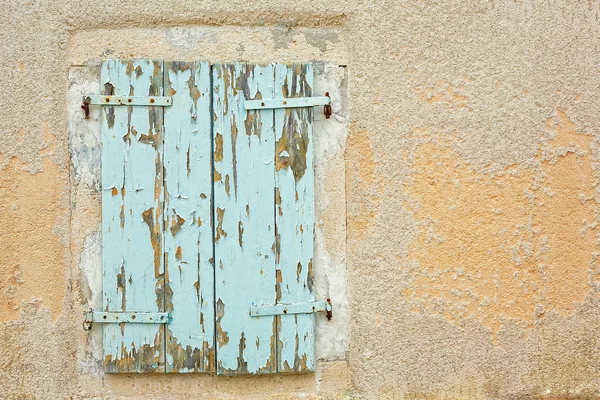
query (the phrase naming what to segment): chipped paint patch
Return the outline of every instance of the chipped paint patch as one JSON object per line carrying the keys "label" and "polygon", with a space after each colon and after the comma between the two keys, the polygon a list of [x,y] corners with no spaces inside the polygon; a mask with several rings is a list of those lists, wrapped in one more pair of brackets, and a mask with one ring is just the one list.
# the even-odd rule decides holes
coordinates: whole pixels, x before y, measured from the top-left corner
{"label": "chipped paint patch", "polygon": [[0,223],[4,232],[0,237],[0,246],[4,249],[0,253],[0,264],[2,268],[0,275],[0,322],[18,319],[22,304],[40,299],[43,305],[49,309],[53,318],[57,318],[62,311],[65,292],[64,248],[59,237],[54,231],[63,210],[58,206],[64,182],[64,176],[59,166],[48,157],[42,159],[40,172],[33,174],[24,171],[25,166],[14,156],[0,174]]}
{"label": "chipped paint patch", "polygon": [[429,143],[421,145],[415,155],[411,184],[405,189],[411,196],[409,206],[418,222],[419,234],[409,247],[409,257],[414,264],[413,283],[403,294],[421,307],[440,313],[455,322],[473,316],[496,334],[507,320],[515,320],[530,327],[549,310],[569,316],[590,291],[590,266],[599,248],[596,237],[598,207],[591,153],[591,136],[579,133],[563,111],[558,110],[548,123],[537,159],[539,170],[514,165],[497,177],[473,171],[447,144]]}
{"label": "chipped paint patch", "polygon": [[354,191],[358,190],[362,193],[360,202],[352,203],[348,203],[348,232],[351,238],[360,239],[364,237],[373,221],[377,213],[379,205],[379,196],[382,189],[382,182],[376,177],[376,159],[370,143],[367,131],[357,131],[351,133],[347,142],[346,163],[347,161],[346,170],[359,171],[355,178],[361,183],[354,186]]}

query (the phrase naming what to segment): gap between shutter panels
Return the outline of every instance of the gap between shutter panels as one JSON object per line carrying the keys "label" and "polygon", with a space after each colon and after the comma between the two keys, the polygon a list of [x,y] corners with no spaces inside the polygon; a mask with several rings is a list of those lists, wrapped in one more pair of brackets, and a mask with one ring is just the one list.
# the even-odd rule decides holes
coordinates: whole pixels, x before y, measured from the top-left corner
{"label": "gap between shutter panels", "polygon": [[[272,323],[266,317],[250,319],[247,311],[249,304],[261,299],[248,297],[248,291],[224,293],[223,297],[238,301],[237,313],[248,322],[244,327],[272,325],[268,331],[269,345],[267,354],[246,351],[246,337],[253,337],[241,331],[237,350],[229,339],[235,327],[226,332],[220,324],[226,316],[224,301],[220,296],[212,308],[200,293],[200,288],[209,295],[213,268],[217,276],[222,270],[222,258],[214,268],[212,257],[201,260],[201,253],[214,253],[207,245],[197,256],[197,279],[194,283],[197,300],[193,310],[178,314],[177,301],[190,308],[190,298],[175,300],[178,294],[186,292],[181,284],[190,277],[182,278],[175,292],[171,286],[178,284],[174,277],[174,262],[182,275],[189,249],[195,247],[191,242],[180,247],[175,239],[191,226],[207,227],[215,255],[219,252],[219,238],[228,238],[223,226],[226,208],[214,207],[214,215],[211,210],[211,196],[203,192],[209,221],[213,215],[218,219],[218,225],[205,224],[193,214],[203,204],[192,204],[193,212],[179,212],[189,198],[181,187],[194,180],[192,164],[203,159],[194,159],[191,140],[185,150],[186,139],[193,140],[194,132],[205,131],[208,138],[213,124],[214,143],[204,147],[210,154],[205,154],[201,169],[209,177],[214,173],[214,185],[220,189],[224,201],[230,198],[232,180],[234,199],[238,196],[238,153],[243,154],[243,146],[236,142],[238,131],[245,132],[250,150],[253,135],[261,138],[263,115],[270,116],[271,127],[267,127],[269,146],[262,145],[267,154],[266,165],[270,164],[273,208],[271,221],[274,227],[267,226],[272,242],[270,248],[276,258],[270,285],[275,282],[275,295],[264,303],[311,301],[313,184],[311,132],[312,108],[268,110],[249,112],[243,111],[243,100],[262,96],[258,88],[252,97],[248,83],[256,68],[272,69],[272,73],[263,77],[274,98],[311,96],[312,70],[308,64],[256,66],[239,64],[213,67],[212,84],[209,64],[165,62],[163,86],[167,95],[174,97],[174,106],[165,110],[164,157],[164,229],[158,234],[163,234],[166,284],[162,290],[165,310],[173,312],[173,320],[163,334],[167,372],[198,372],[215,370],[215,351],[209,347],[216,329],[219,350],[218,373],[231,375],[247,373],[300,372],[314,369],[314,317],[310,314],[272,317]],[[237,226],[226,228],[232,233],[237,229],[238,235],[230,234],[230,250],[243,248],[244,235],[252,234],[252,224],[239,218]],[[187,315],[194,315],[193,311],[199,312],[205,340],[193,338],[192,320],[186,325],[178,322]],[[231,146],[229,173],[223,178],[216,166],[223,161],[223,140]],[[283,214],[298,212],[294,221],[302,221],[287,229]],[[218,130],[220,119],[227,119],[229,130],[225,138]],[[295,254],[298,261],[295,270],[281,267],[287,258],[294,259]],[[229,260],[231,266],[244,266],[244,257]],[[143,363],[149,361],[148,356],[139,356],[136,352],[130,358]],[[239,271],[234,271],[228,282],[239,282]],[[207,316],[214,318],[213,308],[217,318],[213,325],[205,321]],[[228,368],[227,361],[235,356],[235,368]],[[149,107],[148,111],[150,119],[155,109],[160,113],[161,107]],[[114,107],[107,109],[107,122],[114,114]],[[249,202],[239,212],[250,213]],[[256,361],[266,357],[266,363],[261,367]],[[237,105],[237,109],[228,115],[230,105]],[[179,340],[172,330],[183,331]],[[161,341],[159,328],[154,345]],[[142,365],[135,371],[142,372],[149,370]],[[153,223],[153,239],[157,238],[156,227]],[[156,178],[161,174],[157,161]],[[303,205],[299,208],[293,206],[299,201]],[[211,115],[211,106],[215,111],[214,120]],[[127,136],[131,133],[129,118]],[[255,347],[260,348],[259,335]],[[128,366],[120,371],[132,371]],[[218,110],[223,111],[223,118],[219,116]],[[262,194],[268,193],[268,184]],[[231,93],[220,90],[219,85]],[[251,178],[262,180],[260,175]],[[207,271],[202,278],[201,270]],[[251,157],[244,162],[255,160]]]}

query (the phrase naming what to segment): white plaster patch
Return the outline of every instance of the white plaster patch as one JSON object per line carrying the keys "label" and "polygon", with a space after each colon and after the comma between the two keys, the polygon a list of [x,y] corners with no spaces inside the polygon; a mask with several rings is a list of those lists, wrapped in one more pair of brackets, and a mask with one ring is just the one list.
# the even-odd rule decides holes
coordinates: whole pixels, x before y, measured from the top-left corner
{"label": "white plaster patch", "polygon": [[99,74],[95,67],[74,67],[69,70],[69,88],[67,92],[69,141],[71,157],[74,175],[73,179],[75,184],[82,183],[97,191],[100,189],[101,173],[101,152],[100,127],[101,107],[91,106],[89,118],[85,120],[85,114],[81,107],[83,95],[100,93]]}
{"label": "white plaster patch", "polygon": [[[82,274],[82,285],[87,284],[89,291],[88,303],[86,308],[90,310],[100,310],[102,307],[102,252],[101,233],[99,231],[86,236],[79,266]],[[97,325],[92,327],[91,333],[88,337],[87,345],[83,352],[80,352],[78,365],[81,372],[88,374],[98,374],[102,372],[102,361],[103,357],[102,338],[102,325]]]}
{"label": "white plaster patch", "polygon": [[168,42],[174,46],[186,49],[192,49],[202,42],[216,42],[216,35],[219,29],[215,28],[205,28],[207,27],[199,28],[177,27],[173,27],[166,30],[165,35]]}
{"label": "white plaster patch", "polygon": [[99,231],[85,237],[84,248],[81,255],[80,264],[80,269],[82,273],[82,277],[87,283],[90,293],[88,301],[88,306],[92,309],[98,310],[102,308],[102,251],[101,232]]}
{"label": "white plaster patch", "polygon": [[[331,298],[333,308],[333,319],[329,321],[319,315],[316,320],[316,359],[332,360],[343,359],[348,348],[350,335],[350,311],[347,287],[346,260],[345,249],[336,253],[327,248],[327,242],[323,231],[319,227],[319,222],[328,217],[325,212],[332,203],[337,202],[335,209],[346,212],[345,196],[330,196],[324,185],[330,184],[327,180],[334,176],[344,180],[345,172],[343,159],[350,122],[347,98],[346,75],[346,68],[335,65],[317,63],[314,68],[313,96],[323,96],[327,91],[332,99],[332,116],[326,120],[322,109],[315,108],[315,116],[313,133],[314,145],[315,183],[318,195],[315,200],[316,219],[315,236],[314,293],[317,299]],[[340,236],[339,241],[345,243],[346,233],[344,224],[335,234]],[[332,165],[335,157],[341,158],[339,163]],[[333,172],[331,168],[338,168]]]}
{"label": "white plaster patch", "polygon": [[[72,167],[72,184],[76,191],[79,185],[87,186],[91,191],[99,191],[101,183],[101,150],[100,131],[101,107],[90,106],[90,115],[86,120],[84,111],[81,107],[83,95],[100,93],[99,70],[97,66],[91,65],[87,67],[74,67],[69,70],[69,81],[70,85],[67,92],[69,142]],[[80,284],[87,304],[82,307],[86,310],[98,310],[102,308],[102,247],[100,227],[100,220],[97,220],[97,231],[85,237],[79,265],[81,273]],[[78,367],[81,374],[98,375],[102,373],[102,361],[103,357],[102,340],[102,326],[95,326],[87,337],[86,345],[78,350]],[[72,207],[78,206],[74,203]]]}
{"label": "white plaster patch", "polygon": [[315,63],[314,68],[314,73],[313,96],[322,96],[328,91],[332,101],[332,116],[327,120],[321,109],[316,110],[314,120],[314,138],[315,142],[314,151],[315,163],[327,164],[331,158],[337,153],[344,150],[346,146],[346,140],[349,130],[350,120],[349,115],[350,111],[347,96],[347,86],[346,67],[335,65],[319,63]]}
{"label": "white plaster patch", "polygon": [[338,360],[344,358],[348,349],[350,333],[349,329],[350,317],[350,310],[347,289],[347,279],[345,257],[338,255],[332,258],[324,247],[325,241],[322,230],[315,227],[315,254],[316,260],[314,270],[314,292],[317,299],[331,298],[333,310],[333,317],[330,321],[319,315],[316,320],[316,358],[324,360]]}

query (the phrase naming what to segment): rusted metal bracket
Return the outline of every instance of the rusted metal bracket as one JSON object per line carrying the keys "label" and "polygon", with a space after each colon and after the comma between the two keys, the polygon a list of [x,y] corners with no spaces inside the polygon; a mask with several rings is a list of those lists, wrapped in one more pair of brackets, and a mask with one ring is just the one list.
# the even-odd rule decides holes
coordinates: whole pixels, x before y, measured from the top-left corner
{"label": "rusted metal bracket", "polygon": [[119,106],[172,106],[172,97],[166,96],[132,96],[110,95],[89,95],[83,97],[83,103],[81,107],[84,111],[86,120],[89,116],[89,106],[92,105]]}
{"label": "rusted metal bracket", "polygon": [[329,321],[332,317],[332,305],[330,299],[325,300],[327,301],[304,303],[287,304],[265,305],[258,305],[252,304],[250,310],[250,315],[255,317],[294,314],[301,314],[321,312],[325,312]]}
{"label": "rusted metal bracket", "polygon": [[168,96],[132,96],[110,95],[89,95],[90,104],[95,105],[107,105],[112,106],[116,105],[139,106],[168,106],[172,105],[172,97]]}
{"label": "rusted metal bracket", "polygon": [[155,324],[168,324],[172,318],[170,313],[131,312],[104,312],[90,311],[85,314],[84,326],[84,330],[90,330],[93,323],[132,323]]}
{"label": "rusted metal bracket", "polygon": [[[332,110],[331,102],[328,102],[330,103],[324,105],[324,114],[326,118],[327,119],[331,118]],[[329,94],[329,92],[326,92],[325,95],[328,99],[330,97]]]}
{"label": "rusted metal bracket", "polygon": [[245,110],[289,108],[323,106],[330,105],[331,99],[326,92],[326,96],[318,97],[300,97],[296,98],[274,99],[248,100],[243,101]]}

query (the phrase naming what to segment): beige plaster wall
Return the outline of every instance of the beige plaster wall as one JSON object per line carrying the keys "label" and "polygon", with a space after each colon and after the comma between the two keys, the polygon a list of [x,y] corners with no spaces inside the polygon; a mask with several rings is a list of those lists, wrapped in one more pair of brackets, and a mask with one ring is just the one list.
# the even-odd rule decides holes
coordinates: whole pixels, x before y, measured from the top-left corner
{"label": "beige plaster wall", "polygon": [[[110,1],[0,1],[3,22],[0,31],[0,398],[165,398],[434,398],[600,398],[600,311],[598,254],[600,115],[598,3],[578,1],[310,1]],[[98,299],[97,268],[100,251],[97,142],[92,121],[85,125],[74,101],[81,91],[94,89],[94,64],[107,57],[268,61],[315,61],[321,64],[320,87],[339,91],[332,126],[320,122],[316,143],[318,188],[317,252],[321,270],[318,290],[335,298],[339,312],[335,325],[319,327],[318,373],[299,376],[220,378],[212,376],[104,376],[98,363],[98,332],[86,333],[81,329],[82,313]]]}

